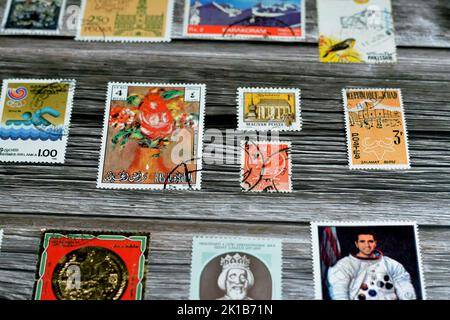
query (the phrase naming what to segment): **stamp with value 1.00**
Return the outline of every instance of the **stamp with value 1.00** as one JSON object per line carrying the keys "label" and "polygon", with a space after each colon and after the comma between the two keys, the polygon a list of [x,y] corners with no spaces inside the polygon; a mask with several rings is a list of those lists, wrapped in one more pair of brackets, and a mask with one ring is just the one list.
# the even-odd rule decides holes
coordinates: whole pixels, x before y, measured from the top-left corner
{"label": "stamp with value 1.00", "polygon": [[314,274],[316,299],[331,300],[418,300],[426,298],[424,289],[425,285],[423,276],[421,255],[418,234],[417,223],[400,221],[388,222],[331,222],[312,222],[311,227],[312,237]]}
{"label": "stamp with value 1.00", "polygon": [[55,231],[44,231],[40,250],[41,250],[34,293],[34,300],[141,300],[144,294],[145,276],[149,246],[150,234],[123,234],[95,232]]}
{"label": "stamp with value 1.00", "polygon": [[75,80],[51,80],[19,79],[17,80],[4,80],[0,105],[0,161],[19,162],[31,162],[64,163],[72,105],[75,86]]}
{"label": "stamp with value 1.00", "polygon": [[205,94],[206,88],[203,84],[168,84],[110,83],[108,91],[103,132],[103,137],[98,180],[98,188],[148,189],[185,189],[198,190],[201,186],[202,151]]}
{"label": "stamp with value 1.00", "polygon": [[392,63],[396,62],[396,48],[391,6],[390,0],[318,0],[319,42],[320,62],[349,63]]}
{"label": "stamp with value 1.00", "polygon": [[278,239],[264,239],[210,236],[194,237],[193,242],[191,272],[191,282],[190,299],[195,300],[280,300],[282,296],[282,242]]}
{"label": "stamp with value 1.00", "polygon": [[157,42],[170,41],[171,37],[171,28],[174,4],[172,0],[83,0],[77,33],[76,40],[97,41],[145,42]]}
{"label": "stamp with value 1.00", "polygon": [[300,89],[274,88],[239,88],[237,100],[238,108],[238,129],[247,131],[251,130],[266,131],[301,131],[301,126],[300,93]]}
{"label": "stamp with value 1.00", "polygon": [[401,94],[400,89],[369,89],[344,89],[343,94],[344,108],[347,133],[347,138],[349,163],[350,169],[406,169],[410,168],[408,141],[407,133]]}

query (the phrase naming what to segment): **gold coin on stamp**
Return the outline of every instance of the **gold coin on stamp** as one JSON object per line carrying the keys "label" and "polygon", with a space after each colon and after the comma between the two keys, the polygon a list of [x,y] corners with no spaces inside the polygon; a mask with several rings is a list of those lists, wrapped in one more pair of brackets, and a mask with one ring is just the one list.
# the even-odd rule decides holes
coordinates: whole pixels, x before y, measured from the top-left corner
{"label": "gold coin on stamp", "polygon": [[60,259],[54,270],[52,277],[52,288],[58,300],[116,300],[120,299],[126,289],[129,277],[127,268],[124,262],[117,254],[110,250],[102,247],[92,246],[77,249],[70,252]]}

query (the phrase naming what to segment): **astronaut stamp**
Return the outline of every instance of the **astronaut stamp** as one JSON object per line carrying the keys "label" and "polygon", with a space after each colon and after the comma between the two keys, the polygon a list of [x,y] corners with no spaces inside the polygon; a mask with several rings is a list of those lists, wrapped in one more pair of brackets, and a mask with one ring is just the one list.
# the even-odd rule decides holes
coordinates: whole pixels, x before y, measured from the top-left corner
{"label": "astronaut stamp", "polygon": [[203,130],[206,86],[202,84],[167,84],[145,83],[109,83],[104,121],[102,145],[97,185],[99,188],[199,190],[201,186]]}
{"label": "astronaut stamp", "polygon": [[269,239],[213,236],[198,236],[193,238],[190,297],[191,300],[282,300],[282,241],[278,239]]}
{"label": "astronaut stamp", "polygon": [[397,61],[396,52],[396,47],[392,14],[391,4],[390,0],[318,0],[319,50],[321,62],[344,63],[394,63]]}
{"label": "astronaut stamp", "polygon": [[400,89],[378,89],[356,88],[356,89],[343,89],[343,98],[347,137],[348,153],[349,165],[350,169],[410,169],[408,139],[406,125],[401,93]]}
{"label": "astronaut stamp", "polygon": [[33,296],[35,300],[142,300],[144,295],[145,277],[148,262],[147,260],[149,248],[150,234],[139,233],[130,234],[99,232],[48,230],[43,233]]}
{"label": "astronaut stamp", "polygon": [[12,79],[3,81],[2,93],[0,103],[0,161],[9,162],[23,162],[64,163],[75,84],[75,80],[29,79]]}
{"label": "astronaut stamp", "polygon": [[426,299],[418,232],[418,228],[415,222],[394,221],[390,222],[311,222],[315,287],[316,300],[421,300]]}
{"label": "astronaut stamp", "polygon": [[292,143],[280,141],[249,141],[241,141],[241,188],[243,192],[292,192],[291,177],[291,172],[292,168],[290,151]]}
{"label": "astronaut stamp", "polygon": [[141,42],[167,42],[171,40],[171,31],[174,2],[173,0],[82,0],[80,17],[77,30],[76,40],[95,41]]}
{"label": "astronaut stamp", "polygon": [[4,34],[41,35],[55,35],[59,34],[61,30],[66,2],[66,0],[8,0],[5,8],[4,15],[1,27],[0,32]]}
{"label": "astronaut stamp", "polygon": [[196,38],[206,38],[220,40],[254,40],[277,41],[302,41],[305,37],[305,0],[220,0],[216,1],[210,0],[185,0],[184,36]]}
{"label": "astronaut stamp", "polygon": [[302,126],[300,100],[301,93],[300,89],[278,88],[238,88],[237,97],[238,129],[246,131],[258,130],[259,131],[300,131]]}

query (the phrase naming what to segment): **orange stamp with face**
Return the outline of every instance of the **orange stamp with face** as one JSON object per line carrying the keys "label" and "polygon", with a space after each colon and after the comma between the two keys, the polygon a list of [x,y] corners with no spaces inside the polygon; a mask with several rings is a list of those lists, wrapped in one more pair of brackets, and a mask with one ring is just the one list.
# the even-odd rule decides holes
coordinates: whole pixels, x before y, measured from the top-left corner
{"label": "orange stamp with face", "polygon": [[242,155],[241,184],[242,190],[246,192],[291,192],[291,169],[290,152],[291,146],[289,142],[254,142],[250,141],[242,143]]}
{"label": "orange stamp with face", "polygon": [[347,128],[347,141],[348,147],[349,165],[351,169],[406,169],[410,168],[407,133],[400,89],[344,89],[343,94],[346,124]]}

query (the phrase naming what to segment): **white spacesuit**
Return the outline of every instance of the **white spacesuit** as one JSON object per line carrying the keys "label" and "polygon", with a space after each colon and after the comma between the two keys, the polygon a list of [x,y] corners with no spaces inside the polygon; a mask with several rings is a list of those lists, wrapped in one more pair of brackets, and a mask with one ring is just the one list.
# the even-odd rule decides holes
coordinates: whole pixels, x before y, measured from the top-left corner
{"label": "white spacesuit", "polygon": [[416,295],[415,290],[412,284],[410,275],[400,263],[388,257],[383,256],[381,252],[376,251],[376,258],[370,259],[365,259],[350,255],[340,260],[332,267],[328,270],[328,288],[331,299],[336,300],[410,300],[416,299]]}

